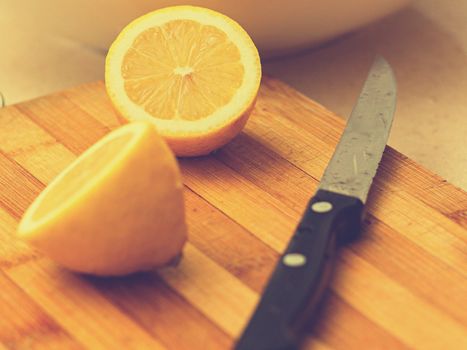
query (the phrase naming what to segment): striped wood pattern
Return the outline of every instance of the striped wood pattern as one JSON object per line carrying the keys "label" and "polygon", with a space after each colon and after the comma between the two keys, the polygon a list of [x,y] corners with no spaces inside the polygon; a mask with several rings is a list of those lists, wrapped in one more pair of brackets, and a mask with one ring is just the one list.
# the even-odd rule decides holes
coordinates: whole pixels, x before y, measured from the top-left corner
{"label": "striped wood pattern", "polygon": [[[69,273],[14,238],[15,227],[23,212],[45,185],[79,154],[119,124],[101,82],[86,85],[0,110],[0,316],[0,349],[211,349],[229,349],[244,326],[279,255],[284,248],[309,197],[313,193],[343,129],[343,120],[279,81],[265,77],[256,107],[244,132],[228,145],[211,156],[179,160],[184,179],[190,239],[181,266],[125,278],[99,279]],[[362,239],[340,251],[335,274],[318,322],[306,341],[305,348],[328,349],[467,349],[467,194],[444,181],[394,150],[387,148],[371,193]]]}

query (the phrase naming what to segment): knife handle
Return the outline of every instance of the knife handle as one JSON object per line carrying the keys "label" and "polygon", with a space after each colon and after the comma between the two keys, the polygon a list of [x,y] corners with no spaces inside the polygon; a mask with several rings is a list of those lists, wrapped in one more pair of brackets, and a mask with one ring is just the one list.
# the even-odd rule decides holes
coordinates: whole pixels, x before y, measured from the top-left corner
{"label": "knife handle", "polygon": [[238,350],[290,350],[299,348],[299,332],[318,305],[329,281],[331,273],[333,256],[337,246],[353,239],[359,233],[363,210],[363,204],[360,199],[323,190],[319,190],[310,201],[300,222],[284,253],[281,257],[264,291],[261,299],[252,317],[235,347]]}

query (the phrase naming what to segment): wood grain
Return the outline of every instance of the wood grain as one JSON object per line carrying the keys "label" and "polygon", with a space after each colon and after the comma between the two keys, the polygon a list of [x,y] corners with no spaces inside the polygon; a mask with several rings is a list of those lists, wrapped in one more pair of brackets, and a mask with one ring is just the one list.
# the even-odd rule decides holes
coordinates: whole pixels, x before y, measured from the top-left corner
{"label": "wood grain", "polygon": [[[119,124],[101,82],[85,85],[60,93],[0,110],[0,282],[3,294],[0,298],[0,312],[9,316],[0,322],[0,346],[7,348],[30,347],[34,348],[219,349],[230,348],[245,324],[271,271],[319,180],[343,129],[342,120],[279,81],[265,77],[254,112],[243,133],[228,145],[212,155],[193,159],[180,159],[184,182],[190,240],[180,266],[124,278],[98,279],[69,273],[14,238],[17,222],[26,208],[45,185],[84,150]],[[467,309],[459,306],[467,303],[467,242],[465,213],[467,208],[467,195],[389,147],[385,153],[369,199],[368,214],[360,240],[341,250],[332,284],[320,311],[319,321],[311,329],[304,347],[322,349],[406,349],[454,349],[467,347]],[[11,305],[20,305],[18,313]]]}
{"label": "wood grain", "polygon": [[163,349],[159,342],[151,336],[132,319],[120,310],[91,285],[81,277],[59,269],[49,261],[45,259],[21,264],[7,270],[7,275],[27,294],[34,300],[69,333],[77,340],[87,348],[106,349],[123,347],[128,348],[144,348]]}
{"label": "wood grain", "polygon": [[5,347],[17,349],[26,349],[30,348],[39,349],[82,349],[82,346],[65,331],[47,314],[17,285],[0,270],[0,315],[0,341]]}

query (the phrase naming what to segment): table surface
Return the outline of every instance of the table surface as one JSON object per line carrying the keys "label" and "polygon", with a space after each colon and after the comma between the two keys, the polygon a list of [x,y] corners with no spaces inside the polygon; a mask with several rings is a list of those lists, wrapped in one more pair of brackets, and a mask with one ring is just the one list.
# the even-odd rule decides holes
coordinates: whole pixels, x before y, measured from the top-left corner
{"label": "table surface", "polygon": [[[465,136],[467,132],[467,99],[465,95],[467,86],[467,1],[455,0],[443,2],[432,0],[415,0],[411,6],[381,21],[322,46],[296,56],[264,63],[265,72],[283,80],[343,117],[349,114],[373,58],[377,54],[383,54],[395,69],[399,88],[399,100],[396,118],[389,144],[398,150],[459,187],[467,189],[467,157]],[[0,90],[9,104],[42,95],[84,82],[103,79],[104,52],[97,52],[64,38],[44,35],[40,29],[24,23],[20,28],[16,25],[20,19],[11,14],[0,16],[0,33],[9,33],[1,38],[2,54],[0,58]],[[8,0],[0,3],[0,14],[8,14]]]}

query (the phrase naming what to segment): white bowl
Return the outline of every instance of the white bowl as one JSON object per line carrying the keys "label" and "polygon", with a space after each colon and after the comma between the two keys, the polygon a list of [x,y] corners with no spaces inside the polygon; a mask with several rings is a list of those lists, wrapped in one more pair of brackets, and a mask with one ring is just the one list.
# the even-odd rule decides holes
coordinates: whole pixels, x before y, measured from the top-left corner
{"label": "white bowl", "polygon": [[50,0],[24,0],[10,2],[11,11],[21,11],[23,16],[43,27],[47,26],[48,30],[78,40],[84,44],[105,50],[124,26],[133,19],[151,10],[172,5],[189,4],[207,7],[224,13],[238,21],[250,34],[260,50],[263,57],[285,54],[315,45],[369,23],[397,10],[410,1],[408,0],[188,0],[184,1],[172,0]]}

